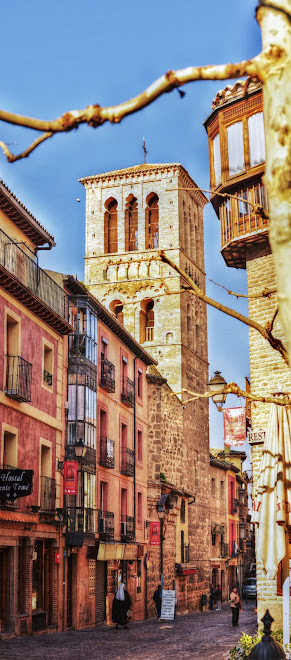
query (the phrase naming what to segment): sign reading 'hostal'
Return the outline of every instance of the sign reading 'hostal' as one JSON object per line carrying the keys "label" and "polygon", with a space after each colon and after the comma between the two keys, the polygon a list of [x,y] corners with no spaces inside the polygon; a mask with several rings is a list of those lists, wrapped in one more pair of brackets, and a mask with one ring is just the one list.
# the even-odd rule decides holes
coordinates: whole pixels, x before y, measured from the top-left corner
{"label": "sign reading 'hostal'", "polygon": [[17,498],[27,496],[31,494],[33,487],[33,482],[34,470],[24,470],[16,468],[14,469],[0,469],[0,501],[15,501]]}

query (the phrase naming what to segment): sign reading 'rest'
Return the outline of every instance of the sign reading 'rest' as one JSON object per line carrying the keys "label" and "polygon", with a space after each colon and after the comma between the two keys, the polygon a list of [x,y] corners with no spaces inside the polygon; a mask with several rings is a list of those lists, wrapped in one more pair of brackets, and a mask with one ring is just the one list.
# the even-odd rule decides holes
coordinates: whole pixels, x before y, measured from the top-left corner
{"label": "sign reading 'rest'", "polygon": [[0,501],[14,501],[18,498],[30,495],[32,493],[34,470],[24,470],[16,468],[14,469],[0,469]]}

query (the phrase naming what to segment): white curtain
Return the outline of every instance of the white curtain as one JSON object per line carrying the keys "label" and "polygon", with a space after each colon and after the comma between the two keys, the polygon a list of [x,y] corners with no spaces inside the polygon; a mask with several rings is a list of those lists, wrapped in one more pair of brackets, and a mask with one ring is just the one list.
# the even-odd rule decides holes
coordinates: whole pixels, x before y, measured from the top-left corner
{"label": "white curtain", "polygon": [[243,135],[243,131],[242,122],[237,122],[227,127],[228,148],[229,170],[229,175],[233,175],[244,170],[245,168],[244,154]]}
{"label": "white curtain", "polygon": [[214,165],[215,185],[218,185],[221,181],[221,164],[220,143],[220,137],[218,133],[214,138],[213,141],[213,149]]}
{"label": "white curtain", "polygon": [[263,113],[259,112],[249,117],[248,122],[249,141],[250,155],[250,162],[251,168],[265,161],[265,140],[263,118]]}

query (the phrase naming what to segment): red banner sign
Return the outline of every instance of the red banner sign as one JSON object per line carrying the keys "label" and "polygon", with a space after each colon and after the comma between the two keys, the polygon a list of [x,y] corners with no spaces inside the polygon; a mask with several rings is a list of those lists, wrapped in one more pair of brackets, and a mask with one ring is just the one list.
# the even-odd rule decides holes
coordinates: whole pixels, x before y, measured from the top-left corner
{"label": "red banner sign", "polygon": [[64,461],[64,494],[68,494],[73,495],[77,494],[77,485],[78,463],[75,461]]}
{"label": "red banner sign", "polygon": [[150,545],[159,545],[160,543],[160,522],[158,521],[156,522],[150,522]]}
{"label": "red banner sign", "polygon": [[235,446],[239,446],[243,445],[246,439],[246,411],[245,407],[238,407],[236,408],[229,408],[223,410],[224,429],[224,444],[231,447]]}

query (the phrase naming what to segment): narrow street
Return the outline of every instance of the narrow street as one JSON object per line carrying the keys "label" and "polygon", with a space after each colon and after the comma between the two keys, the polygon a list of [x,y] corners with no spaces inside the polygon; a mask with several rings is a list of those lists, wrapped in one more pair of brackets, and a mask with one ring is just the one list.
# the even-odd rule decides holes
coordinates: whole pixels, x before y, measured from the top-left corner
{"label": "narrow street", "polygon": [[223,606],[222,612],[199,612],[177,617],[175,621],[167,623],[153,620],[131,623],[128,630],[102,626],[79,631],[71,631],[64,633],[17,638],[0,642],[0,656],[2,660],[18,660],[22,658],[29,660],[82,660],[88,658],[102,660],[168,660],[228,660],[230,650],[238,641],[243,631],[252,635],[256,633],[256,618],[253,601],[243,602],[244,609],[240,616],[239,627],[233,628],[231,624],[231,611],[228,605]]}

